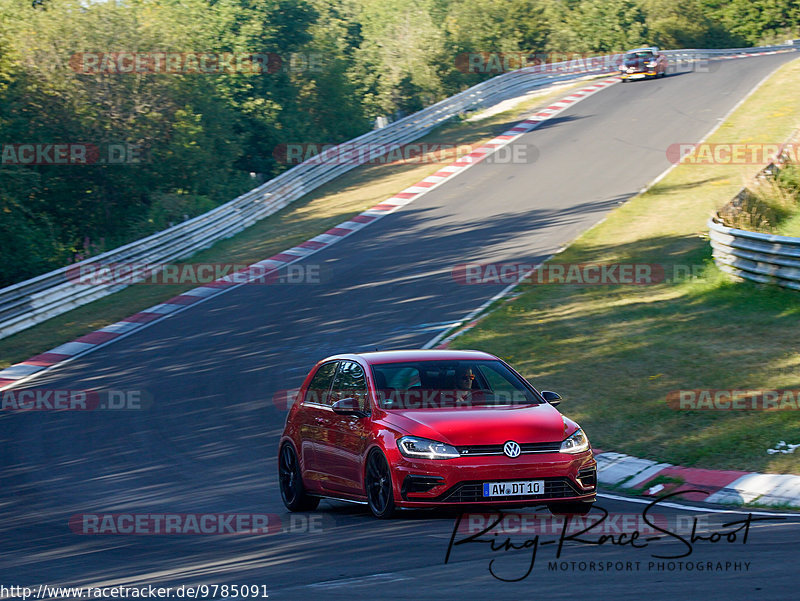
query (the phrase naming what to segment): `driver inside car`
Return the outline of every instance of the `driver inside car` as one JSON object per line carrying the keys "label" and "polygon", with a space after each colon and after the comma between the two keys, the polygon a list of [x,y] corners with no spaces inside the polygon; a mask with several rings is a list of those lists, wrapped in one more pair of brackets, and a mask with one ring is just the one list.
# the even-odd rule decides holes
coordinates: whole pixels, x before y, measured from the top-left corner
{"label": "driver inside car", "polygon": [[461,369],[456,373],[456,403],[469,403],[472,399],[472,392],[475,379],[475,376],[471,368],[467,368]]}

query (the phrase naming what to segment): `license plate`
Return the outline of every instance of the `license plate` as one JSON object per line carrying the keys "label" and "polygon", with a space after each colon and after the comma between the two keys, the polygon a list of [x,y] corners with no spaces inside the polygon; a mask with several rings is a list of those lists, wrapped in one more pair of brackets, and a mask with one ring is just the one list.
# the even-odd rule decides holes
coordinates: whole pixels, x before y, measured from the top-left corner
{"label": "license plate", "polygon": [[506,496],[540,495],[544,493],[544,481],[540,480],[533,481],[497,482],[483,483],[483,497]]}

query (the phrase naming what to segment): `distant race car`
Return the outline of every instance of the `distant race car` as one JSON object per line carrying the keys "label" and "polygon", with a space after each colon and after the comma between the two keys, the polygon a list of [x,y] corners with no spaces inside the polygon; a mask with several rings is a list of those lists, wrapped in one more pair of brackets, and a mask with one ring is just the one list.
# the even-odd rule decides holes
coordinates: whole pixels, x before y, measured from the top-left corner
{"label": "distant race car", "polygon": [[619,67],[620,75],[623,83],[631,79],[641,79],[661,77],[665,76],[668,62],[665,56],[659,52],[658,47],[644,47],[631,50],[625,53],[623,60]]}

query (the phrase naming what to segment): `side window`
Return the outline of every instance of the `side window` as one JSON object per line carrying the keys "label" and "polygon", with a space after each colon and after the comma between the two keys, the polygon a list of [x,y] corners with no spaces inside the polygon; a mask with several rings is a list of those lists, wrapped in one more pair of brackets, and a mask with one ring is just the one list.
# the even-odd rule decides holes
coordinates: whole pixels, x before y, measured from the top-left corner
{"label": "side window", "polygon": [[334,361],[321,365],[311,380],[304,398],[304,402],[313,403],[328,404],[328,394],[331,388],[333,378],[338,362]]}
{"label": "side window", "polygon": [[365,374],[363,368],[358,363],[350,361],[343,361],[336,375],[329,404],[341,399],[351,397],[357,399],[362,410],[367,411],[369,410],[367,399],[367,388]]}

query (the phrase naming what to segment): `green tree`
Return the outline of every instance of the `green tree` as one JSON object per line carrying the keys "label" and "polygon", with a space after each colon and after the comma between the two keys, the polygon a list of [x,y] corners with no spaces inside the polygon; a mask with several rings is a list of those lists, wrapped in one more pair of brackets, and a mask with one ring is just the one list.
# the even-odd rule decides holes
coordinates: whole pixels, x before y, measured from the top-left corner
{"label": "green tree", "polygon": [[[359,86],[359,93],[363,99],[366,114],[369,118],[392,114],[399,116],[412,112],[421,106],[428,105],[444,96],[444,91],[440,74],[441,68],[453,59],[445,51],[443,34],[430,15],[435,6],[430,0],[396,0],[388,4],[382,0],[362,0],[362,9],[359,16],[363,41],[355,53],[352,76]],[[409,94],[419,97],[411,102]]]}
{"label": "green tree", "polygon": [[725,29],[733,36],[741,38],[745,43],[755,45],[764,40],[774,41],[777,37],[780,41],[787,36],[797,34],[800,26],[800,3],[796,0],[731,0],[727,2],[709,1],[706,5],[713,16],[720,19]]}
{"label": "green tree", "polygon": [[595,52],[606,53],[618,51],[643,44],[648,42],[648,33],[644,14],[639,5],[630,0],[586,0],[576,4],[567,10],[563,10],[568,4],[553,3],[550,14],[554,23],[552,32],[549,38],[549,46],[554,51],[568,53],[584,53]]}

